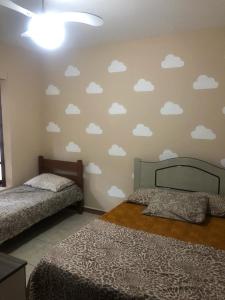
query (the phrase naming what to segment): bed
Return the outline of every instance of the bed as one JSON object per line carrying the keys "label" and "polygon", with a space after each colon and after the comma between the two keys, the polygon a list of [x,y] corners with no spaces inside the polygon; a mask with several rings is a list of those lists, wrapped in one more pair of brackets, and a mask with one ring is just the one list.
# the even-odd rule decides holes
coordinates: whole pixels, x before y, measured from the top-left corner
{"label": "bed", "polygon": [[61,176],[73,180],[74,184],[73,184],[58,192],[54,192],[49,190],[32,187],[27,185],[23,185],[4,190],[5,191],[0,192],[0,239],[1,243],[14,237],[26,229],[38,222],[58,212],[68,206],[72,205],[80,212],[82,212],[84,200],[83,199],[83,168],[82,161],[72,162],[46,159],[40,155],[39,160],[39,174],[49,173]]}
{"label": "bed", "polygon": [[[204,223],[199,225],[152,216],[144,216],[141,212],[145,206],[124,202],[110,212],[105,214],[59,244],[47,255],[38,264],[31,275],[28,286],[28,292],[29,300],[71,300],[120,299],[129,300],[150,299],[154,300],[195,299],[225,299],[225,218],[207,217]],[[225,194],[225,170],[200,160],[189,158],[176,158],[158,162],[151,162],[135,159],[134,170],[134,189],[145,188],[167,188],[185,191],[198,192],[209,192],[221,195]]]}

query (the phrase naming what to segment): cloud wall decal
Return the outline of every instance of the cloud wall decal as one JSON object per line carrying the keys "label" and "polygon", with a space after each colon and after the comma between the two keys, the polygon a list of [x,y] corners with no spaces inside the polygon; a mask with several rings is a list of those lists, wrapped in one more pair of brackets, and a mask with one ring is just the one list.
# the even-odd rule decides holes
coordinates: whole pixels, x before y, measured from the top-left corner
{"label": "cloud wall decal", "polygon": [[154,86],[151,82],[144,79],[140,79],[134,86],[134,91],[137,92],[150,92],[154,91],[155,87]]}
{"label": "cloud wall decal", "polygon": [[101,175],[102,173],[102,171],[98,165],[92,162],[91,162],[86,166],[85,171],[90,174]]}
{"label": "cloud wall decal", "polygon": [[108,67],[108,72],[111,73],[116,73],[123,72],[127,71],[127,68],[125,64],[124,63],[117,60],[113,60],[109,66]]}
{"label": "cloud wall decal", "polygon": [[198,125],[191,133],[192,138],[195,139],[209,140],[213,140],[216,139],[216,134],[212,131],[214,130],[209,129],[202,125]]}
{"label": "cloud wall decal", "polygon": [[218,88],[219,84],[213,77],[209,77],[206,75],[200,75],[197,79],[193,84],[193,88],[196,90],[213,89],[214,89]]}
{"label": "cloud wall decal", "polygon": [[127,113],[127,109],[122,105],[116,102],[112,103],[112,104],[108,111],[109,113],[109,114],[113,115],[117,115],[126,114]]}
{"label": "cloud wall decal", "polygon": [[70,65],[69,65],[65,71],[64,75],[66,76],[64,77],[75,77],[80,76],[80,71],[77,67]]}
{"label": "cloud wall decal", "polygon": [[161,67],[165,69],[180,68],[184,66],[184,61],[179,57],[172,54],[168,54],[170,55],[167,55],[163,61],[162,60]]}
{"label": "cloud wall decal", "polygon": [[220,161],[221,165],[225,168],[225,158]]}
{"label": "cloud wall decal", "polygon": [[97,135],[101,135],[103,132],[103,131],[100,126],[94,123],[90,123],[86,129],[86,132],[89,134]]}
{"label": "cloud wall decal", "polygon": [[159,157],[160,161],[172,158],[174,158],[178,157],[177,153],[174,152],[169,149],[165,149],[167,150],[164,150],[162,154],[159,155]]}
{"label": "cloud wall decal", "polygon": [[68,115],[76,115],[81,113],[79,108],[73,104],[69,104],[65,110],[65,113]]}
{"label": "cloud wall decal", "polygon": [[125,150],[121,147],[115,144],[114,145],[113,144],[109,150],[108,149],[108,154],[111,156],[126,156],[127,154]]}
{"label": "cloud wall decal", "polygon": [[77,152],[77,153],[81,152],[81,150],[80,146],[76,144],[73,142],[69,142],[67,146],[66,147],[66,151],[69,152]]}
{"label": "cloud wall decal", "polygon": [[103,92],[103,88],[98,84],[94,82],[92,82],[87,86],[86,91],[86,93],[89,94],[102,94]]}
{"label": "cloud wall decal", "polygon": [[61,130],[59,126],[55,123],[53,122],[49,122],[47,126],[46,127],[47,132],[57,133],[61,132]]}
{"label": "cloud wall decal", "polygon": [[45,92],[46,92],[46,95],[52,96],[59,95],[60,93],[60,91],[58,87],[51,84],[49,85],[48,86]]}
{"label": "cloud wall decal", "polygon": [[224,115],[225,113],[225,107],[223,107],[222,112]]}
{"label": "cloud wall decal", "polygon": [[161,109],[160,112],[162,115],[178,115],[183,114],[183,109],[177,104],[170,101],[169,101],[168,102],[167,101]]}
{"label": "cloud wall decal", "polygon": [[110,197],[120,198],[122,199],[126,197],[125,193],[120,189],[116,186],[111,186],[109,190],[107,192]]}
{"label": "cloud wall decal", "polygon": [[138,124],[137,123],[136,128],[133,129],[133,135],[138,136],[149,137],[153,135],[153,133],[150,128],[146,126],[143,124]]}

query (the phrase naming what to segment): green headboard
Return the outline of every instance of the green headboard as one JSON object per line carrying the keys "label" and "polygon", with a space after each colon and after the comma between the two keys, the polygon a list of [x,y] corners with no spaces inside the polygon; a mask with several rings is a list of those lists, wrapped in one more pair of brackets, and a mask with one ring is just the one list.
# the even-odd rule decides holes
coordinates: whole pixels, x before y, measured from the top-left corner
{"label": "green headboard", "polygon": [[140,188],[144,188],[165,187],[179,190],[192,191],[199,191],[210,192],[216,194],[225,194],[225,169],[219,167],[198,159],[181,157],[155,162],[150,162],[136,158],[134,161],[134,190]]}

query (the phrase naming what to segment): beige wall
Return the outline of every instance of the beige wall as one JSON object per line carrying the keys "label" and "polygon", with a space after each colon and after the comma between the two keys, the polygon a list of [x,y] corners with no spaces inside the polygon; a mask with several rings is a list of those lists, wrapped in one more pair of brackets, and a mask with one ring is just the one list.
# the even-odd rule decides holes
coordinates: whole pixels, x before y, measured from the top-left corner
{"label": "beige wall", "polygon": [[[99,173],[99,167],[102,174],[85,174],[86,188],[86,206],[108,210],[121,201],[132,191],[133,181],[132,177],[133,159],[139,157],[151,160],[159,160],[161,154],[166,150],[172,150],[164,153],[161,159],[172,155],[196,157],[220,165],[221,160],[225,158],[225,116],[222,112],[225,102],[225,44],[224,39],[225,29],[182,34],[167,37],[155,38],[125,43],[109,45],[88,49],[63,51],[55,54],[50,53],[46,58],[45,65],[46,86],[53,85],[59,89],[60,95],[46,95],[44,107],[45,113],[45,127],[50,122],[56,123],[56,131],[60,128],[60,132],[48,132],[44,128],[44,152],[45,156],[68,160],[83,159],[86,165],[91,162],[95,164],[94,172]],[[113,60],[117,60],[123,63],[127,68],[126,72],[108,73],[108,67]],[[135,92],[133,88],[140,78],[152,82],[146,86],[151,90],[154,84],[154,90],[146,92]],[[114,101],[120,104],[127,110],[127,114],[115,115],[110,115],[108,111]],[[103,94],[87,94],[86,89],[90,82],[95,82],[103,88]],[[87,134],[86,129],[89,123],[94,123],[102,128],[103,133],[98,135]],[[135,136],[132,131],[138,124],[144,124],[146,133],[153,136]],[[172,62],[170,58],[168,63],[177,68],[162,68],[161,63],[169,53],[177,56]],[[81,114],[67,115],[64,111],[69,104],[75,104],[79,109]],[[80,73],[74,69],[76,77],[67,77],[63,75],[69,64],[79,69]],[[114,143],[124,149],[118,149],[122,156],[112,156],[107,152]],[[171,108],[167,106],[164,111],[179,114],[169,115],[161,115],[160,110],[168,100],[176,105]],[[73,142],[80,147],[81,152],[67,152],[66,147],[69,142]],[[201,74],[209,77],[200,77],[196,87],[205,89],[194,89],[193,84]],[[74,151],[80,150],[75,146]],[[196,127],[201,125],[205,127]]]}
{"label": "beige wall", "polygon": [[[28,51],[3,45],[0,46],[0,77],[5,79],[3,83],[3,120],[8,184],[18,184],[37,173],[37,156],[42,152],[46,157],[67,160],[82,159],[87,167],[85,174],[86,206],[108,210],[120,202],[132,191],[133,181],[132,175],[134,156],[152,160],[158,160],[172,155],[197,157],[225,167],[225,137],[224,133],[225,123],[225,84],[225,46],[224,39],[225,29],[196,32],[110,45],[101,46],[94,48],[53,52],[45,55],[44,68],[37,54],[32,54]],[[124,72],[110,73],[107,68],[115,59],[125,64],[121,66]],[[85,91],[90,82],[96,82],[104,91],[99,94],[89,94]],[[134,86],[140,78],[149,81],[146,92],[135,92]],[[169,53],[176,56],[171,63],[177,68],[162,68],[161,63]],[[89,134],[85,131],[90,123],[100,126],[100,134]],[[109,109],[113,103],[120,103],[123,114],[110,114]],[[60,90],[59,95],[43,95],[49,85],[54,85]],[[143,124],[145,136],[137,136],[132,133],[137,124]],[[70,64],[80,70],[73,70],[77,76],[68,77],[63,74]],[[168,100],[178,105],[165,109],[170,115],[160,114],[161,109]],[[200,77],[204,89],[194,89],[193,84],[201,74],[209,77]],[[47,132],[46,127],[50,121],[56,123],[56,131],[60,128],[60,132]],[[68,104],[76,105],[75,112],[80,114],[65,114]],[[108,152],[112,145],[118,145],[121,149],[112,149],[123,156],[113,156]],[[68,152],[66,146],[71,142],[77,144],[71,150],[80,152]],[[197,136],[190,136],[197,126]],[[114,107],[114,112],[118,112],[118,107]]]}
{"label": "beige wall", "polygon": [[41,114],[43,94],[40,58],[39,60],[36,54],[32,54],[27,50],[1,44],[0,47],[0,74],[2,87],[2,101],[3,117],[4,139],[6,166],[7,186],[20,184],[25,180],[37,173],[37,157],[41,152],[41,132],[42,114]]}

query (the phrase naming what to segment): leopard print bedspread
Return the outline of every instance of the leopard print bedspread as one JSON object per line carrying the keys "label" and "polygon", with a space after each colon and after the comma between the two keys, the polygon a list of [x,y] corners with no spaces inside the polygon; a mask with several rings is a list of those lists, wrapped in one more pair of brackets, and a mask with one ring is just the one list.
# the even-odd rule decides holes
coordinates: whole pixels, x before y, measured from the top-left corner
{"label": "leopard print bedspread", "polygon": [[77,201],[81,201],[83,199],[83,195],[79,187],[75,185],[73,185],[59,192],[54,192],[22,185],[20,186],[5,190],[0,193],[0,242],[5,241],[17,235],[36,223],[45,218],[54,214]]}
{"label": "leopard print bedspread", "polygon": [[109,300],[113,299],[128,300],[139,300],[143,299],[160,300],[173,300],[177,299],[190,300],[225,299],[225,251],[220,250],[200,245],[195,245],[173,239],[123,227],[99,220],[95,220],[58,245],[45,257],[39,263],[31,275],[28,287],[29,300]]}

